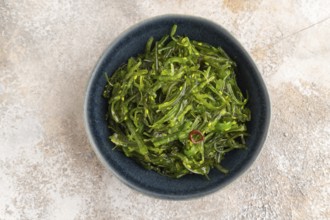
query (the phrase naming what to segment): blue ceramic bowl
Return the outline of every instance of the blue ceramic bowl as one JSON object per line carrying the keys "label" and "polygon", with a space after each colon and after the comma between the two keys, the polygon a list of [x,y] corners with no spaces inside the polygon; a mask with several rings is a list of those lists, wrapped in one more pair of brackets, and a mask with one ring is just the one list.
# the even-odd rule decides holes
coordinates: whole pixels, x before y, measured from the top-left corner
{"label": "blue ceramic bowl", "polygon": [[[215,23],[198,17],[175,15],[168,15],[149,19],[134,26],[127,30],[111,43],[98,62],[93,72],[87,89],[84,109],[85,113],[85,125],[92,146],[100,159],[118,178],[131,187],[149,195],[169,199],[185,199],[203,196],[211,193],[227,185],[248,169],[260,152],[266,137],[270,119],[270,103],[267,91],[258,69],[246,51],[236,39],[222,27]],[[209,43],[214,46],[221,46],[237,64],[237,81],[242,91],[248,91],[249,97],[248,105],[252,114],[252,119],[247,126],[250,135],[247,139],[247,149],[233,151],[227,154],[222,164],[231,171],[226,176],[215,169],[209,173],[210,181],[199,175],[187,175],[179,179],[172,179],[145,169],[119,151],[113,149],[114,145],[108,138],[110,134],[105,117],[107,110],[107,102],[102,96],[106,80],[104,76],[105,71],[110,74],[131,57],[143,52],[148,39],[152,36],[156,39],[160,39],[163,35],[168,34],[173,24],[178,24],[177,35],[185,35],[192,39]]]}

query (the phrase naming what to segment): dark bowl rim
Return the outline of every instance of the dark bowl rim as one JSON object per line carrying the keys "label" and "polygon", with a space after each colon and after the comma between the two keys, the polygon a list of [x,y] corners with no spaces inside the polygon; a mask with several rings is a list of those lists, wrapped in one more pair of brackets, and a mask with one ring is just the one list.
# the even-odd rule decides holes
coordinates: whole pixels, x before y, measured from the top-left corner
{"label": "dark bowl rim", "polygon": [[[84,115],[83,113],[85,130],[91,145],[98,158],[104,166],[112,172],[118,179],[131,188],[155,198],[177,200],[196,199],[213,193],[227,186],[245,173],[252,165],[259,155],[267,138],[271,119],[271,101],[264,81],[255,63],[249,54],[237,39],[228,31],[219,24],[200,16],[176,14],[166,14],[152,17],[137,22],[122,32],[113,40],[110,43],[99,58],[91,74],[85,91],[84,106]],[[194,193],[183,195],[169,195],[148,190],[128,181],[109,165],[99,149],[92,134],[88,118],[88,101],[91,88],[98,71],[107,55],[121,39],[135,29],[142,25],[165,19],[174,19],[172,18],[200,21],[211,24],[219,29],[235,43],[243,55],[252,66],[255,71],[255,76],[258,80],[264,94],[266,106],[265,129],[264,129],[260,139],[259,145],[245,164],[245,165],[232,175],[230,179],[221,183],[215,188],[201,192]]]}

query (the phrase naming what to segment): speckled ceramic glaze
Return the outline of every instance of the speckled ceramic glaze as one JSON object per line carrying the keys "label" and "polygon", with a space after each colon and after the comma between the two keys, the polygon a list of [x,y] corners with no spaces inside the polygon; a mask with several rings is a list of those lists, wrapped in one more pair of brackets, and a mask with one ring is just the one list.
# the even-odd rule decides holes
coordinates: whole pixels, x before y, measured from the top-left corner
{"label": "speckled ceramic glaze", "polygon": [[[175,15],[168,15],[153,18],[140,23],[132,27],[118,37],[103,54],[93,72],[87,89],[85,103],[85,123],[88,135],[95,152],[105,165],[125,183],[133,188],[150,195],[170,199],[184,199],[198,197],[211,193],[229,184],[247,169],[256,158],[261,149],[266,137],[270,119],[270,104],[267,91],[259,72],[251,58],[237,40],[218,24],[198,17]],[[223,166],[229,169],[230,173],[225,175],[214,169],[209,174],[210,180],[198,175],[187,175],[179,179],[172,179],[145,169],[119,151],[113,150],[114,144],[109,141],[110,131],[107,126],[105,115],[107,111],[107,102],[102,96],[103,90],[106,83],[104,73],[112,74],[117,68],[131,57],[143,52],[148,38],[152,36],[157,40],[169,32],[173,24],[178,24],[177,35],[185,35],[192,39],[205,42],[215,46],[221,46],[237,64],[237,80],[242,91],[247,91],[249,95],[248,106],[252,113],[252,119],[248,124],[248,131],[250,135],[247,139],[247,149],[234,151],[227,154],[223,162]]]}

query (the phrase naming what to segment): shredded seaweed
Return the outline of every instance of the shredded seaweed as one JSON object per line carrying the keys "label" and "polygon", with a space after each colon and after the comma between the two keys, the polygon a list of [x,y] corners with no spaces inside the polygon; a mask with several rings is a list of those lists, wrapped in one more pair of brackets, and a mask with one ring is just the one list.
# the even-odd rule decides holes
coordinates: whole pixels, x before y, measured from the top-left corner
{"label": "shredded seaweed", "polygon": [[229,171],[221,165],[226,153],[236,149],[246,148],[245,141],[247,134],[246,122],[250,120],[250,112],[246,105],[247,101],[237,84],[235,70],[236,65],[222,48],[209,45],[209,44],[192,40],[185,36],[176,36],[177,25],[174,25],[169,33],[156,42],[152,36],[146,44],[144,53],[130,59],[108,77],[103,96],[108,100],[108,112],[106,116],[109,126],[113,133],[109,139],[128,157],[133,158],[145,168],[173,178],[178,178],[191,173],[207,176],[211,169],[215,168],[225,174]]}

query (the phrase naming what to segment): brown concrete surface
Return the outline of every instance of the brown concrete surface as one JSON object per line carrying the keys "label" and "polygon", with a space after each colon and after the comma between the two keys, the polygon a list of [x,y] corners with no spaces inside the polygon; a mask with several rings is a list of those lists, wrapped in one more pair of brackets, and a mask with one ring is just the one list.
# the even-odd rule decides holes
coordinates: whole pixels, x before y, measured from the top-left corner
{"label": "brown concrete surface", "polygon": [[[50,0],[0,0],[0,219],[201,219],[330,219],[330,42],[330,5],[328,0],[313,1],[309,0],[222,0],[141,1],[121,0],[74,1]],[[122,183],[100,164],[88,142],[83,123],[83,108],[84,92],[93,67],[102,52],[115,37],[130,26],[149,17],[168,13],[188,14],[205,17],[220,24],[231,32],[251,54],[259,67],[270,93],[272,104],[272,122],[264,148],[254,165],[241,177],[224,189],[205,197],[188,201],[170,201],[151,198],[129,188]]]}

